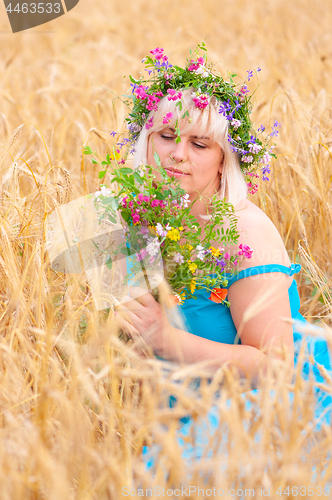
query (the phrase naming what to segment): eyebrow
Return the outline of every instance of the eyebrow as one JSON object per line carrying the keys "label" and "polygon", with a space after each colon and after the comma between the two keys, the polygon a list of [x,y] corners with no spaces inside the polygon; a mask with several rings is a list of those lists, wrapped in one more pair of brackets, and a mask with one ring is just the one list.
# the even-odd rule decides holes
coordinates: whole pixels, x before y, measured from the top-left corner
{"label": "eyebrow", "polygon": [[[192,135],[191,137],[190,135],[190,138],[199,139],[212,140],[207,136],[197,136]],[[174,133],[175,133],[175,129],[174,129],[171,127],[167,128],[172,131]]]}

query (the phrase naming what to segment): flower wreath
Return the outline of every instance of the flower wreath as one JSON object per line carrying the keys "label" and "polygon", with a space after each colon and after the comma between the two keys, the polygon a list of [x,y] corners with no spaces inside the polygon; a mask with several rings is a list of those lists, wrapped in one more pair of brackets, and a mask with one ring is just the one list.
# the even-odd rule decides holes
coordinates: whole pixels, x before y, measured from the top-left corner
{"label": "flower wreath", "polygon": [[[188,60],[185,68],[170,64],[168,58],[164,53],[164,49],[158,47],[150,52],[153,57],[148,56],[143,59],[149,76],[148,79],[142,77],[138,80],[129,75],[133,94],[127,97],[126,103],[132,111],[126,119],[129,132],[129,138],[119,145],[123,145],[129,142],[133,147],[144,125],[147,129],[153,127],[153,117],[150,112],[158,109],[158,103],[165,95],[170,100],[177,101],[176,105],[182,111],[183,104],[181,100],[183,89],[193,88],[192,99],[197,108],[203,110],[209,105],[212,95],[220,102],[219,112],[225,116],[228,122],[228,138],[232,151],[237,153],[241,169],[248,185],[250,194],[256,193],[258,185],[253,182],[253,178],[259,178],[257,170],[261,171],[263,180],[269,180],[266,174],[270,173],[271,160],[277,156],[272,152],[274,147],[271,143],[271,138],[278,135],[279,122],[274,122],[270,136],[262,136],[265,129],[263,125],[255,132],[250,117],[252,106],[249,90],[246,84],[253,76],[253,70],[249,71],[244,83],[240,85],[235,84],[233,80],[236,74],[230,74],[227,81],[213,71],[213,65],[207,62],[206,48],[204,42],[195,49],[197,59]],[[170,123],[174,113],[167,113],[162,120],[164,124]],[[177,136],[177,143],[181,140],[179,130],[176,123]],[[199,57],[199,49],[204,50],[204,55]],[[189,115],[188,111],[184,111],[182,118]],[[256,74],[261,70],[257,67]]]}

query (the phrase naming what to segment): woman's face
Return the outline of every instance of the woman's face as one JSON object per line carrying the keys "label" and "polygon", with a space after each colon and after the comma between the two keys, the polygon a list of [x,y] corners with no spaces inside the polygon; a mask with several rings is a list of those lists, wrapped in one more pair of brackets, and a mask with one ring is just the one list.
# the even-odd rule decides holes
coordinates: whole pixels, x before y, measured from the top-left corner
{"label": "woman's face", "polygon": [[[157,168],[154,158],[154,153],[157,152],[160,158],[161,164],[171,178],[174,173],[179,182],[181,187],[190,195],[190,199],[195,198],[198,192],[207,196],[214,194],[219,188],[220,178],[218,174],[222,172],[224,155],[220,145],[207,136],[201,136],[199,130],[199,126],[191,128],[188,133],[182,133],[180,125],[181,138],[181,142],[176,143],[176,137],[175,130],[167,126],[160,131],[154,132],[149,136],[148,145],[148,152],[147,156],[148,164]],[[157,179],[161,180],[160,174],[156,172]]]}

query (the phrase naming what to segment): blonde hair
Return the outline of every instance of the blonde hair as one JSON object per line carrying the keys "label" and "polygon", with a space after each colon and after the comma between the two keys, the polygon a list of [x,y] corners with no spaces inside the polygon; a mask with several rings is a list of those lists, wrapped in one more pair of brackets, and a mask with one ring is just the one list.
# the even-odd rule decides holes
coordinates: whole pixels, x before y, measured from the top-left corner
{"label": "blonde hair", "polygon": [[153,118],[153,126],[150,128],[143,127],[135,146],[135,154],[133,158],[133,168],[137,168],[140,163],[147,164],[147,157],[148,139],[150,134],[161,130],[166,127],[163,123],[163,117],[168,113],[173,113],[173,116],[168,126],[175,128],[176,119],[180,122],[185,111],[189,111],[190,123],[188,119],[186,127],[182,128],[182,133],[186,133],[198,125],[201,135],[208,135],[211,139],[219,144],[224,153],[223,168],[219,191],[220,198],[226,198],[226,200],[234,205],[243,199],[247,197],[248,189],[238,161],[237,154],[232,151],[228,140],[228,121],[218,110],[221,103],[213,96],[210,100],[210,104],[204,110],[198,109],[192,99],[192,93],[195,89],[189,88],[182,91],[182,108],[181,112],[175,101],[169,101],[166,96],[161,99],[158,104],[158,109],[150,112],[147,119]]}

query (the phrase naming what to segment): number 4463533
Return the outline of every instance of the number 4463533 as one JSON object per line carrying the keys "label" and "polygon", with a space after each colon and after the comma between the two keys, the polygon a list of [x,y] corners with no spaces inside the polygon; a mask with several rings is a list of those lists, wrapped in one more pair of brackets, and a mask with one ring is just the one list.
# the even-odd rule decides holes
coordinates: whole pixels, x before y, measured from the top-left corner
{"label": "number 4463533", "polygon": [[20,4],[16,4],[13,8],[11,2],[6,9],[7,12],[11,13],[15,12],[20,13],[60,13],[60,3],[54,3],[56,4],[48,3],[30,3],[32,4],[23,3],[21,7]]}

